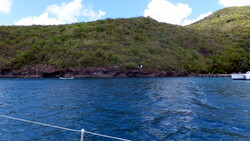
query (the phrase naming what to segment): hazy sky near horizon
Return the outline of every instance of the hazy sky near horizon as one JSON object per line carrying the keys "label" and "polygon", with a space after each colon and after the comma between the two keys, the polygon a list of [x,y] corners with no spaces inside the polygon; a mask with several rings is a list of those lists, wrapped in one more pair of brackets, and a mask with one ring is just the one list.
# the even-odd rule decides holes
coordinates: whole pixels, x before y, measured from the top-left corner
{"label": "hazy sky near horizon", "polygon": [[160,22],[182,25],[186,25],[201,19],[218,10],[226,7],[239,6],[243,6],[250,5],[250,0],[0,0],[0,25],[51,25],[66,24],[78,22],[84,22],[93,21],[101,19],[112,18],[127,18],[143,16],[147,17],[148,16]]}

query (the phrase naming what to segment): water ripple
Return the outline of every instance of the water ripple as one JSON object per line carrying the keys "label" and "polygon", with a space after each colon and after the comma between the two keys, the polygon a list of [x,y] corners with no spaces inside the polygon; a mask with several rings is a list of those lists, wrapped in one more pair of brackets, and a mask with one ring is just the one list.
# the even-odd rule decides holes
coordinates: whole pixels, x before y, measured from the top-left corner
{"label": "water ripple", "polygon": [[[174,78],[105,78],[65,80],[53,79],[0,79],[0,113],[7,115],[36,121],[74,129],[85,129],[89,131],[135,140],[155,140],[159,141],[172,140],[250,140],[250,86],[249,81],[233,81],[229,78],[204,78],[182,77]],[[16,121],[0,118],[0,138],[4,141],[10,141],[15,139],[22,140],[79,140],[80,134],[54,129],[37,125],[33,125]],[[106,140],[103,138],[90,135],[85,135],[85,140]]]}

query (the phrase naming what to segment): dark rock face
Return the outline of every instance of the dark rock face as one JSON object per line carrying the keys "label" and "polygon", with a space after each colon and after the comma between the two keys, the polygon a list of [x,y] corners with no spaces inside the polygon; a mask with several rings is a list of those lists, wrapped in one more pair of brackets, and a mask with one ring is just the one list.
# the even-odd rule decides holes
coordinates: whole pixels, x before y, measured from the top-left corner
{"label": "dark rock face", "polygon": [[61,74],[64,72],[58,71],[54,71],[56,72],[46,73],[42,73],[41,76],[43,78],[57,78],[63,75]]}
{"label": "dark rock face", "polygon": [[13,75],[12,71],[10,70],[12,69],[5,69],[1,71],[1,74],[4,75]]}
{"label": "dark rock face", "polygon": [[11,77],[15,77],[15,76],[11,69],[2,69],[4,70],[0,70],[0,77],[7,78]]}
{"label": "dark rock face", "polygon": [[15,77],[26,78],[48,78],[69,77],[73,77],[71,76],[78,77],[156,77],[175,76],[179,76],[184,74],[168,73],[170,72],[151,70],[146,70],[140,69],[128,70],[123,68],[117,67],[97,67],[83,68],[79,67],[71,68],[58,69],[48,65],[38,65],[36,66],[27,66],[20,69],[10,69],[0,70],[0,77],[17,78]]}

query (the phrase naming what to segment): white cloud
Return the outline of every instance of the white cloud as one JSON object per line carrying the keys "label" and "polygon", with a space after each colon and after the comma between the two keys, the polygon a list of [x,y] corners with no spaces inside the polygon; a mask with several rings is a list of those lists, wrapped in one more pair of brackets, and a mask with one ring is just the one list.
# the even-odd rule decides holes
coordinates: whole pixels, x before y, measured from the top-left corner
{"label": "white cloud", "polygon": [[183,22],[183,25],[188,25],[200,20],[212,14],[212,12],[207,12],[209,13],[199,15],[196,19],[191,19],[193,20],[187,19],[186,18]]}
{"label": "white cloud", "polygon": [[93,11],[91,7],[86,8],[82,13],[83,15],[84,16],[88,17],[91,21],[97,20],[98,19],[106,14],[104,11],[99,10],[98,13],[94,11]]}
{"label": "white cloud", "polygon": [[56,18],[49,18],[49,14],[48,13],[44,13],[39,16],[35,17],[27,17],[15,22],[14,25],[53,25],[64,24],[63,22]]}
{"label": "white cloud", "polygon": [[104,12],[100,10],[99,11],[98,13],[94,12],[91,7],[84,9],[82,4],[82,0],[72,0],[71,2],[67,3],[63,3],[60,5],[55,5],[57,4],[50,5],[46,8],[45,12],[38,16],[32,17],[27,17],[15,22],[14,24],[17,25],[52,25],[65,24],[77,22],[77,19],[81,16],[85,16],[89,18],[89,20],[96,20],[105,15],[105,12]]}
{"label": "white cloud", "polygon": [[4,14],[10,13],[12,4],[12,0],[0,0],[0,13],[6,13]]}
{"label": "white cloud", "polygon": [[59,22],[65,23],[76,22],[78,17],[81,15],[81,11],[83,6],[82,5],[82,0],[74,0],[68,3],[63,3],[59,6],[55,4],[53,5],[48,6],[45,13],[47,13],[56,16]]}
{"label": "white cloud", "polygon": [[223,6],[224,7],[239,6],[245,6],[250,5],[250,0],[219,0],[219,4]]}
{"label": "white cloud", "polygon": [[191,8],[186,4],[179,3],[176,5],[173,4],[166,0],[151,0],[151,1],[148,5],[147,9],[144,12],[144,16],[146,17],[148,16],[160,22],[164,22],[174,24],[182,24],[182,20],[188,17],[192,12],[192,8]]}

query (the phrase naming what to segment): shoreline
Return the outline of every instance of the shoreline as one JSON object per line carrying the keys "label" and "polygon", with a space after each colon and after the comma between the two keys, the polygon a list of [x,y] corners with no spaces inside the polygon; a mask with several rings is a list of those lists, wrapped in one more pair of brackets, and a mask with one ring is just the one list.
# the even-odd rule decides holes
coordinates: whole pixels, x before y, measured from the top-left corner
{"label": "shoreline", "polygon": [[38,65],[34,66],[26,66],[22,68],[18,69],[4,69],[0,70],[0,78],[57,78],[62,77],[89,78],[112,78],[139,77],[137,78],[144,77],[183,77],[231,77],[231,74],[192,74],[180,73],[171,71],[167,71],[149,70],[137,68],[138,69],[127,69],[120,67],[117,66],[113,67],[93,67],[85,68],[81,67],[67,68],[55,68],[49,65]]}
{"label": "shoreline", "polygon": [[[109,75],[105,74],[107,75],[71,75],[65,76],[67,78],[73,77],[74,78],[152,78],[169,77],[231,77],[231,74],[197,74],[179,75],[160,75],[150,74],[144,75],[146,74],[127,75],[121,75],[115,76]],[[0,78],[57,78],[64,77],[64,76],[58,76],[44,77],[41,75],[24,75],[26,76],[20,75],[0,75]]]}

